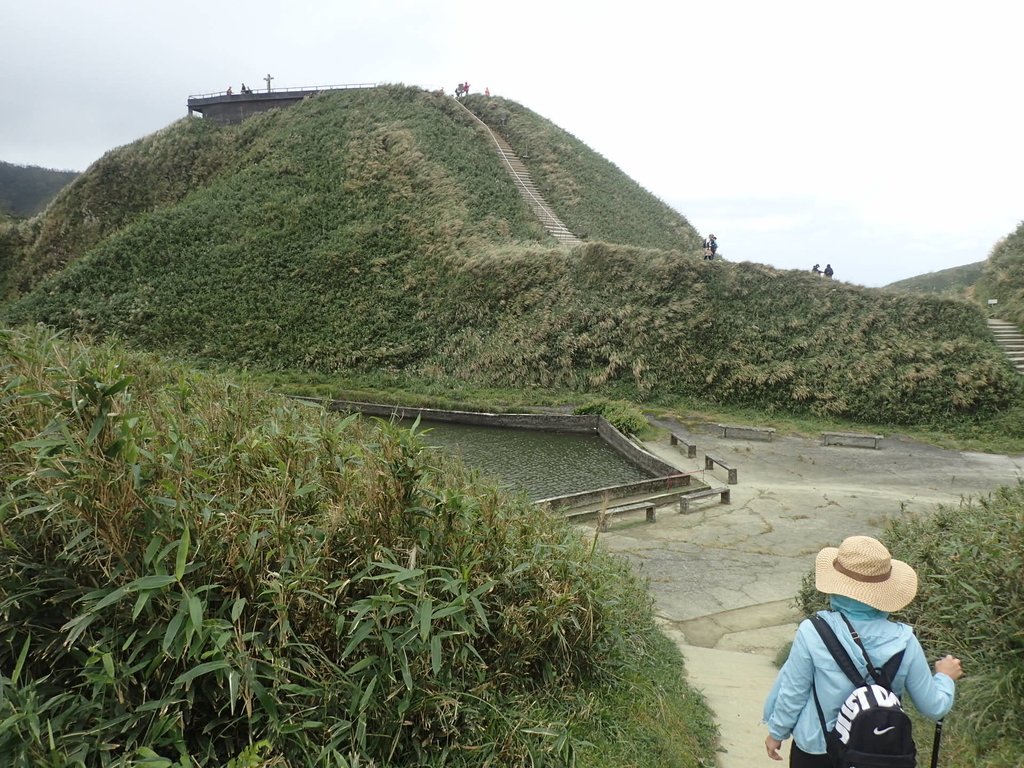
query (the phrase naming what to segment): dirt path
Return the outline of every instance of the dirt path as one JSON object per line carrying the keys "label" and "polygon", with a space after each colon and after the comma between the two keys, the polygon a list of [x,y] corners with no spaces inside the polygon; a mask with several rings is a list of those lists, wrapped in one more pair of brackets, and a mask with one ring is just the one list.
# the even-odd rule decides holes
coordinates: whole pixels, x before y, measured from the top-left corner
{"label": "dirt path", "polygon": [[[617,518],[602,537],[603,545],[632,559],[649,578],[659,620],[685,653],[689,680],[705,694],[721,728],[720,768],[745,768],[776,765],[764,753],[760,710],[776,673],[773,660],[778,650],[791,639],[799,616],[791,603],[819,548],[836,544],[851,533],[877,534],[888,520],[913,511],[925,511],[939,503],[958,504],[962,497],[979,497],[1024,475],[1024,458],[947,451],[896,438],[885,439],[880,450],[820,445],[818,441],[781,436],[770,442],[720,439],[710,430],[689,432],[698,444],[698,460],[689,460],[666,441],[645,445],[652,452],[684,470],[703,470],[703,453],[712,452],[738,468],[738,484],[731,487],[732,504],[720,505],[715,497],[697,503],[687,516],[661,510],[656,524]],[[725,484],[724,472],[706,473],[708,483]]]}

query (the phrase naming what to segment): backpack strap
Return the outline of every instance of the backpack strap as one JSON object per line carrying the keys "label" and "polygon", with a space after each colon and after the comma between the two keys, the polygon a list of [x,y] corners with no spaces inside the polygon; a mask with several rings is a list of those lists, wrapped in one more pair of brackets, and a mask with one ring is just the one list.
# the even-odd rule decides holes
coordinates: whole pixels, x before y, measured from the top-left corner
{"label": "backpack strap", "polygon": [[903,660],[906,649],[903,649],[892,656],[882,667],[879,671],[883,674],[885,679],[878,681],[892,692],[893,688],[892,683],[895,679]]}
{"label": "backpack strap", "polygon": [[[856,688],[868,683],[859,672],[849,655],[828,623],[818,613],[810,616],[811,623],[817,631],[834,660]],[[829,744],[829,733],[823,711],[816,693],[816,689],[812,679],[812,692],[819,720],[827,747]]]}
{"label": "backpack strap", "polygon": [[[874,665],[859,635],[847,617],[840,612],[839,614],[848,627],[855,642],[861,650],[869,672],[874,681],[884,687],[891,692],[893,688],[892,681],[901,664],[905,649],[892,657],[880,669]],[[894,662],[898,656],[898,661]]]}
{"label": "backpack strap", "polygon": [[[815,614],[809,618],[822,639],[826,647],[840,668],[856,688],[868,683],[861,674],[829,624],[819,615]],[[854,630],[854,639],[860,645],[859,637]],[[869,662],[868,667],[870,671],[873,667]],[[853,631],[852,624],[850,630]]]}

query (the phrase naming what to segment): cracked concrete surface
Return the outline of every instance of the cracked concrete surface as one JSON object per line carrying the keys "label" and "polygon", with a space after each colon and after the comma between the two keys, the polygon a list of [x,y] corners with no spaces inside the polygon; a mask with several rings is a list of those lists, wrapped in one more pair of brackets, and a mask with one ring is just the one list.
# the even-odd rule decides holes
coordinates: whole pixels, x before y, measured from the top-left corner
{"label": "cracked concrete surface", "polygon": [[720,768],[748,768],[753,765],[776,765],[764,754],[761,706],[775,676],[774,655],[791,638],[800,617],[792,603],[804,575],[810,571],[814,554],[852,534],[877,535],[890,519],[985,495],[1024,476],[1024,458],[944,450],[895,436],[887,436],[879,450],[840,446],[822,446],[818,440],[778,435],[772,442],[720,438],[712,427],[688,429],[673,423],[671,427],[697,442],[698,458],[689,459],[666,439],[644,447],[682,470],[703,472],[707,483],[724,485],[725,472],[703,470],[703,454],[710,451],[738,469],[738,484],[731,486],[731,504],[720,505],[716,496],[695,503],[689,515],[667,508],[659,511],[656,524],[630,517],[613,519],[608,532],[600,535],[602,545],[629,558],[649,580],[659,622],[684,652],[689,680],[706,695],[721,728]]}

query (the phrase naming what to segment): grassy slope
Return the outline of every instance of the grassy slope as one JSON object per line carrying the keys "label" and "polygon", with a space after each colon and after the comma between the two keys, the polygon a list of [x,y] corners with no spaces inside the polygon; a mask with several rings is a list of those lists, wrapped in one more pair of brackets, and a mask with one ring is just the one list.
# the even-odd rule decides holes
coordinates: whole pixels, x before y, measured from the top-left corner
{"label": "grassy slope", "polygon": [[595,153],[573,136],[517,103],[502,99],[474,95],[466,99],[467,106],[502,135],[523,159],[541,193],[572,231],[585,235],[587,239],[691,253],[699,252],[702,240],[695,229],[675,210],[646,191],[605,158]]}
{"label": "grassy slope", "polygon": [[[450,97],[399,87],[325,95],[228,129],[188,120],[103,160],[67,191],[57,210],[101,210],[96,223],[55,212],[36,224],[40,232],[8,270],[9,283],[28,284],[60,261],[61,248],[86,254],[20,300],[0,309],[8,322],[41,321],[101,336],[117,334],[139,346],[271,369],[295,369],[343,375],[389,371],[428,381],[456,381],[502,387],[559,387],[643,400],[687,396],[728,404],[863,420],[938,423],[1004,410],[1019,396],[1020,384],[986,333],[979,310],[965,303],[926,297],[895,296],[747,264],[703,263],[696,254],[697,234],[683,220],[571,138],[528,112],[502,100],[470,100],[470,105],[498,124],[507,110],[506,129],[512,142],[529,141],[537,175],[556,209],[573,226],[627,245],[588,244],[574,252],[552,247],[515,192],[487,137]],[[150,176],[167,177],[159,192],[146,193]],[[131,213],[116,208],[119,195],[136,201]],[[116,196],[99,181],[122,184]]]}
{"label": "grassy slope", "polygon": [[[701,395],[707,399],[759,407],[900,422],[923,418],[943,418],[976,409],[1007,406],[1016,394],[1018,384],[989,338],[979,311],[968,303],[929,297],[895,296],[750,264],[735,266],[593,243],[570,256],[555,259],[543,254],[524,254],[516,258],[478,260],[465,268],[473,271],[460,293],[479,314],[436,358],[439,370],[494,385],[612,390],[636,399],[673,392]],[[507,310],[495,317],[485,309],[497,305]]]}
{"label": "grassy slope", "polygon": [[998,243],[994,248],[987,262],[981,279],[978,284],[979,299],[996,298],[999,303],[994,313],[1003,319],[1014,322],[1024,328],[1024,221],[1015,231]]}
{"label": "grassy slope", "polygon": [[261,739],[274,766],[353,765],[555,765],[604,766],[610,754],[623,766],[697,768],[711,751],[714,731],[702,702],[683,682],[680,653],[656,630],[649,595],[623,560],[594,549],[564,522],[476,482],[403,430],[261,395],[243,384],[192,372],[166,360],[59,342],[36,329],[26,333],[0,331],[0,533],[0,666],[6,676],[0,704],[0,751],[15,765],[100,764],[134,765],[148,755],[158,764],[221,765]]}
{"label": "grassy slope", "polygon": [[952,296],[967,296],[982,274],[986,262],[978,262],[970,264],[946,269],[909,278],[895,282],[885,286],[886,290],[916,293],[936,294]]}
{"label": "grassy slope", "polygon": [[237,145],[225,142],[226,135],[213,130],[214,126],[199,120],[182,120],[133,144],[110,151],[58,194],[45,214],[21,225],[19,234],[25,245],[8,264],[0,264],[0,298],[30,289],[45,275],[63,267],[95,245],[149,212],[177,202],[196,187],[200,187],[225,170],[229,161],[238,162]]}

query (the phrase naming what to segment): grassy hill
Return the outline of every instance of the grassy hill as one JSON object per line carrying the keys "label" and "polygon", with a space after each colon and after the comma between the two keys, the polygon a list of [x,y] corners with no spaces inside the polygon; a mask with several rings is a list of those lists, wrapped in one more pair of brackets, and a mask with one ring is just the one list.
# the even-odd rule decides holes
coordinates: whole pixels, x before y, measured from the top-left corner
{"label": "grassy hill", "polygon": [[60,190],[77,177],[78,173],[73,171],[63,171],[32,166],[18,165],[0,161],[0,216],[29,217],[41,212],[46,205]]}
{"label": "grassy hill", "polygon": [[995,313],[1000,317],[1024,327],[1024,221],[1014,232],[996,244],[987,262],[977,288],[977,292],[981,300],[996,298],[999,303]]}
{"label": "grassy hill", "polygon": [[455,382],[520,389],[556,388],[659,403],[689,397],[780,412],[913,424],[987,417],[1018,402],[1021,384],[987,334],[979,308],[951,299],[894,295],[752,265],[701,261],[698,234],[677,214],[568,134],[518,105],[501,99],[471,98],[466,103],[502,132],[528,163],[548,202],[572,229],[586,232],[591,241],[572,252],[556,246],[532,217],[498,160],[489,136],[448,96],[394,85],[372,90],[328,93],[228,128],[193,118],[107,155],[58,198],[44,217],[0,236],[0,282],[8,299],[0,314],[7,323],[43,322],[100,337],[116,335],[139,347],[265,369],[297,369],[343,377],[367,374],[398,377],[416,388]]}
{"label": "grassy hill", "polygon": [[922,294],[935,294],[956,297],[968,297],[974,286],[981,276],[986,262],[982,261],[916,276],[895,282],[884,287],[888,290]]}

